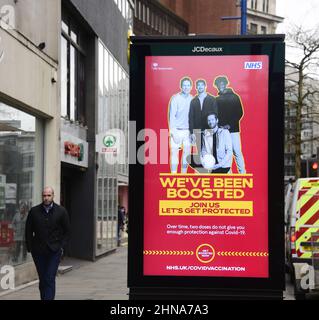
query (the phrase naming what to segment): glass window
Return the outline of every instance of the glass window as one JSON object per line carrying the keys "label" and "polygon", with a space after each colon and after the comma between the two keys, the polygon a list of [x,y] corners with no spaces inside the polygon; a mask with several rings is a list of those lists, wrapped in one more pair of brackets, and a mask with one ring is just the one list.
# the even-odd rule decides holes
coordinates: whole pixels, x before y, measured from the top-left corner
{"label": "glass window", "polygon": [[107,50],[104,50],[104,83],[105,93],[107,96],[109,89],[109,54]]}
{"label": "glass window", "polygon": [[257,24],[251,23],[250,26],[250,33],[253,34],[257,34],[257,30],[258,32],[257,28]]}
{"label": "glass window", "polygon": [[68,96],[68,75],[67,77],[68,71],[68,65],[67,61],[68,57],[68,46],[67,41],[62,35],[61,40],[61,64],[60,62],[61,68],[61,115],[63,116],[67,116]]}
{"label": "glass window", "polygon": [[257,0],[251,0],[251,8],[255,10],[257,10]]}
{"label": "glass window", "polygon": [[61,51],[61,116],[69,119],[73,121],[78,121],[85,125],[85,114],[84,110],[85,96],[85,57],[84,59],[85,50],[79,46],[80,41],[83,37],[76,26],[76,23],[70,18],[65,18],[62,22]]}
{"label": "glass window", "polygon": [[267,34],[267,27],[265,26],[261,26],[261,34]]}
{"label": "glass window", "polygon": [[27,216],[30,209],[39,199],[38,196],[41,192],[42,184],[42,147],[41,143],[43,135],[41,122],[34,117],[0,102],[0,212],[0,266],[5,264],[16,265],[26,262],[29,258],[27,252],[25,242],[25,225]]}
{"label": "glass window", "polygon": [[76,88],[77,84],[76,73],[76,52],[75,48],[71,45],[70,58],[70,116],[70,120],[76,120],[76,113],[77,93]]}
{"label": "glass window", "polygon": [[63,20],[62,22],[62,30],[68,34],[69,34],[69,27]]}
{"label": "glass window", "polygon": [[[103,83],[104,75],[103,71],[104,72],[103,68],[99,67],[98,69],[99,75],[99,84],[98,82],[99,88],[99,95],[103,96],[104,92],[104,85]],[[102,45],[103,44],[99,43],[99,66],[103,66],[103,61],[104,57],[103,54],[104,50]]]}
{"label": "glass window", "polygon": [[134,11],[134,17],[137,18],[138,18],[138,2],[135,0]]}
{"label": "glass window", "polygon": [[263,0],[263,6],[262,11],[268,13],[269,11],[269,0]]}
{"label": "glass window", "polygon": [[71,38],[76,44],[78,41],[78,37],[76,33],[77,32],[71,31]]}
{"label": "glass window", "polygon": [[[99,118],[98,132],[104,132],[110,129],[120,129],[124,132],[124,136],[128,137],[128,88],[129,84],[128,77],[124,70],[100,40],[99,42],[99,64],[98,69],[105,71],[99,77],[99,87],[104,87],[103,91],[99,90],[98,120]],[[119,172],[128,174],[127,165],[112,164],[110,159],[114,155],[108,155],[98,154],[97,186],[98,190],[96,209],[97,211],[97,231],[96,235],[97,239],[97,254],[99,255],[117,246],[117,239],[118,235],[117,224],[118,188],[117,175]],[[129,151],[125,149],[125,157]],[[122,147],[122,141],[120,143]]]}

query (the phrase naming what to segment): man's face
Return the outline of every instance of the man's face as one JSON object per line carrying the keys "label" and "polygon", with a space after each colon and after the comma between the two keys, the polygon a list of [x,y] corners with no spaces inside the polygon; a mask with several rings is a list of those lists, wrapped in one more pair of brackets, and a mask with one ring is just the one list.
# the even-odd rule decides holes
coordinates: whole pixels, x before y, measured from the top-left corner
{"label": "man's face", "polygon": [[211,129],[212,129],[216,128],[218,124],[218,119],[214,116],[216,115],[209,115],[207,119],[208,125]]}
{"label": "man's face", "polygon": [[220,81],[217,86],[219,91],[221,92],[225,92],[224,91],[226,88],[226,82],[224,81]]}
{"label": "man's face", "polygon": [[206,87],[204,82],[198,82],[196,87],[199,94],[200,94],[206,91]]}
{"label": "man's face", "polygon": [[53,202],[54,194],[52,189],[48,188],[47,188],[43,190],[42,196],[43,200],[43,204],[47,206],[51,204]]}
{"label": "man's face", "polygon": [[191,90],[191,82],[188,80],[184,80],[182,83],[181,87],[182,93],[187,94],[189,94]]}

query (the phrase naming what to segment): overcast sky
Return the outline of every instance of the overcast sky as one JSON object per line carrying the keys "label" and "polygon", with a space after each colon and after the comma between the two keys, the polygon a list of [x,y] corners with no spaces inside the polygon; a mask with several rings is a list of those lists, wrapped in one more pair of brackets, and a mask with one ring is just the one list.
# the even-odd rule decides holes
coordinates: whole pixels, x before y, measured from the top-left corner
{"label": "overcast sky", "polygon": [[278,25],[277,33],[284,33],[289,25],[289,23],[294,23],[294,24],[306,26],[307,30],[309,27],[310,29],[319,24],[319,0],[277,0],[277,6],[276,10],[278,15],[284,17],[285,19],[284,23]]}
{"label": "overcast sky", "polygon": [[[289,31],[289,26],[293,25],[302,26],[304,30],[310,30],[314,29],[319,26],[319,0],[277,0],[276,14],[285,18],[284,23],[278,24],[277,33],[286,33],[286,31]],[[302,55],[302,51],[289,47],[291,46],[286,46],[286,58],[290,61],[299,62]]]}

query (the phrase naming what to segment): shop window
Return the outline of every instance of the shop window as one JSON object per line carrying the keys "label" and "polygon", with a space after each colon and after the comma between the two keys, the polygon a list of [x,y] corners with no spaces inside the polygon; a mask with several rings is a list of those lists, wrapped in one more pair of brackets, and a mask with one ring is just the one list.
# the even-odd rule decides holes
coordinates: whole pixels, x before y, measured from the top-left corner
{"label": "shop window", "polygon": [[[128,135],[128,102],[129,86],[128,75],[111,53],[101,41],[99,41],[98,59],[99,83],[98,125],[97,130],[100,133],[112,129],[120,129],[126,138]],[[119,173],[128,175],[128,165],[116,164],[112,164],[112,155],[98,154],[97,187],[98,192],[96,206],[97,210],[96,215],[97,219],[96,223],[97,229],[96,238],[97,248],[97,255],[102,254],[111,249],[117,246],[117,220],[118,188],[117,175]],[[121,146],[125,152],[126,161],[128,156],[127,143],[121,142]]]}
{"label": "shop window", "polygon": [[[0,211],[0,265],[8,264],[11,265],[17,265],[26,262],[28,258],[24,241],[25,233],[25,225],[27,216],[30,209],[39,199],[41,192],[42,186],[41,182],[43,177],[41,176],[43,160],[41,156],[42,150],[41,144],[43,133],[41,122],[33,116],[0,102]],[[36,200],[33,195],[37,196]]]}

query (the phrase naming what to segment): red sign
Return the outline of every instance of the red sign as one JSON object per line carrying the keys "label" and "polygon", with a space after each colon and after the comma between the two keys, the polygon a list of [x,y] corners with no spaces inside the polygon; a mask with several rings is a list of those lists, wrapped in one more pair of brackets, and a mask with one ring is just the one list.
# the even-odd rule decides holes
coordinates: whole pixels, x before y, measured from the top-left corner
{"label": "red sign", "polygon": [[69,141],[65,141],[67,142],[64,142],[64,153],[65,155],[69,155],[72,157],[77,158],[80,162],[83,158],[83,148],[82,144],[76,144]]}
{"label": "red sign", "polygon": [[[162,130],[168,130],[168,135],[157,144],[156,163],[149,161],[145,166],[144,199],[144,250],[143,275],[231,277],[248,277],[269,278],[268,221],[268,88],[269,66],[268,55],[239,55],[237,56],[158,56],[146,57],[145,92],[145,128],[151,128],[159,139],[164,136]],[[198,144],[198,136],[202,143]],[[200,129],[200,134],[194,129]]]}

